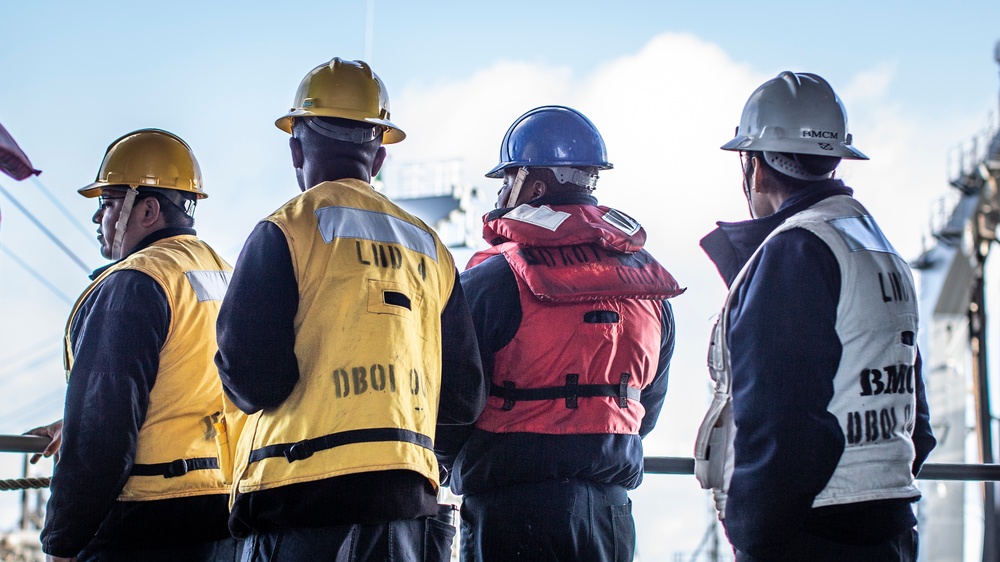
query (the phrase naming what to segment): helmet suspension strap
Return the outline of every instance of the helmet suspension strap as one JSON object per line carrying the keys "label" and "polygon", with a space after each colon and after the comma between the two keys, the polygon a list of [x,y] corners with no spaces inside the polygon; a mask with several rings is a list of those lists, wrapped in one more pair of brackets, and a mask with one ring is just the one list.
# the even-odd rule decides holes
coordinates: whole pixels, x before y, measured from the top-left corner
{"label": "helmet suspension strap", "polygon": [[520,191],[529,172],[528,167],[520,167],[518,171],[510,191],[507,202],[509,207],[516,206],[516,202],[519,195]]}
{"label": "helmet suspension strap", "polygon": [[753,210],[751,196],[751,192],[753,188],[749,169],[751,163],[751,159],[746,152],[740,151],[739,153],[740,157],[743,189],[748,206],[748,210],[751,217],[753,217]]}
{"label": "helmet suspension strap", "polygon": [[116,231],[112,247],[111,258],[114,262],[122,259],[122,247],[127,226],[134,203],[138,193],[137,188],[130,188],[126,193],[124,199],[115,227]]}

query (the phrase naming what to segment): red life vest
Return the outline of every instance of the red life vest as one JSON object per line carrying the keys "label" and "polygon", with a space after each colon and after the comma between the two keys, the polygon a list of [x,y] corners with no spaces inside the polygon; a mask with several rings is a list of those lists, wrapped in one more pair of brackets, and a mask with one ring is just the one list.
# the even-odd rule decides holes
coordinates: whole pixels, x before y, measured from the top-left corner
{"label": "red life vest", "polygon": [[489,402],[476,424],[477,428],[497,433],[524,432],[551,434],[577,434],[598,433],[637,434],[645,411],[639,400],[641,390],[651,383],[658,367],[662,334],[662,300],[683,292],[669,272],[642,248],[646,234],[635,220],[609,207],[577,205],[531,207],[523,204],[500,218],[486,221],[483,235],[496,245],[473,256],[469,268],[492,256],[502,253],[516,276],[523,318],[513,339],[496,354]]}

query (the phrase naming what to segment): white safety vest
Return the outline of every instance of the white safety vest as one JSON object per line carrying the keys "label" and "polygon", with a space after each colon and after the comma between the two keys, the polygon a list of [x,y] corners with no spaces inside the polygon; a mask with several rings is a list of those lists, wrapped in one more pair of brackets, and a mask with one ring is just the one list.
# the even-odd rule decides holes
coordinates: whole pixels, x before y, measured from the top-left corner
{"label": "white safety vest", "polygon": [[725,518],[725,502],[735,461],[733,445],[737,429],[732,415],[731,368],[727,338],[731,304],[757,255],[773,236],[793,228],[803,228],[815,234],[828,245],[837,260],[841,274],[841,287],[835,328],[843,348],[834,381],[834,393],[827,410],[839,420],[845,440],[845,449],[828,483],[812,502],[814,507],[918,496],[911,470],[915,455],[912,439],[916,412],[914,369],[918,320],[916,297],[912,275],[905,261],[898,255],[864,207],[848,195],[830,197],[788,219],[769,235],[735,278],[721,314],[713,330],[708,359],[709,372],[716,384],[715,397],[699,429],[695,450],[696,475],[703,488],[715,490],[720,519]]}

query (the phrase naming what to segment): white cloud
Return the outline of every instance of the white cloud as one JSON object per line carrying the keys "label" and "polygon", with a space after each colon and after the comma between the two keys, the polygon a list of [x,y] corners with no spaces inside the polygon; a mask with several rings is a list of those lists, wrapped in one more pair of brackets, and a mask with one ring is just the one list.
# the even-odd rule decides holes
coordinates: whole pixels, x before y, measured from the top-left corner
{"label": "white cloud", "polygon": [[573,78],[568,68],[549,68],[529,63],[502,61],[467,78],[421,86],[405,86],[392,100],[392,120],[407,132],[408,138],[400,144],[388,146],[390,157],[397,162],[415,162],[427,159],[438,160],[459,157],[467,161],[466,174],[469,179],[479,178],[496,163],[500,140],[510,123],[528,108],[553,103],[566,98],[573,89]]}
{"label": "white cloud", "polygon": [[857,73],[845,87],[841,88],[837,93],[842,100],[851,100],[855,102],[861,102],[867,100],[883,100],[896,73],[895,64],[887,63],[882,63],[873,68]]}

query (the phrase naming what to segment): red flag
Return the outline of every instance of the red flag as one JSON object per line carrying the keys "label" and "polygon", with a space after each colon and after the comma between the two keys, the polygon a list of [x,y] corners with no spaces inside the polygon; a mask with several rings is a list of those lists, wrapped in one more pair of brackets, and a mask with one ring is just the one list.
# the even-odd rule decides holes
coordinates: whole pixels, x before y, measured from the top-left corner
{"label": "red flag", "polygon": [[0,171],[2,171],[16,180],[22,180],[33,174],[38,175],[41,171],[33,168],[28,158],[10,135],[2,125],[0,125]]}

